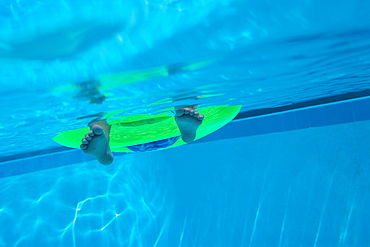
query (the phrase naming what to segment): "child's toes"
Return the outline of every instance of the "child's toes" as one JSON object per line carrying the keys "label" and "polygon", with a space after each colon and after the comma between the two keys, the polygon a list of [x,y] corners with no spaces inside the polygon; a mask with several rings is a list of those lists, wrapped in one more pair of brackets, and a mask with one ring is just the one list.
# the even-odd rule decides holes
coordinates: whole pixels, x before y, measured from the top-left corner
{"label": "child's toes", "polygon": [[94,125],[91,129],[91,130],[94,134],[95,135],[101,135],[105,132],[104,131],[99,125]]}
{"label": "child's toes", "polygon": [[189,108],[184,108],[185,112],[184,110],[184,114],[190,114],[191,113],[191,109]]}
{"label": "child's toes", "polygon": [[95,135],[93,131],[91,129],[88,133],[89,136],[92,137]]}

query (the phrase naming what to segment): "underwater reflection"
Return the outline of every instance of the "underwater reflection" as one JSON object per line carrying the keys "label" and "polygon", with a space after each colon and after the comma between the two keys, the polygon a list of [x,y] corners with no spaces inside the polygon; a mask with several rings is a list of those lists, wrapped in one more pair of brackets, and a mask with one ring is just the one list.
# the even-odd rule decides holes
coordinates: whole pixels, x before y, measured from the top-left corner
{"label": "underwater reflection", "polygon": [[0,57],[7,58],[16,58],[38,60],[58,59],[78,54],[87,50],[96,44],[110,37],[122,28],[122,24],[118,23],[105,23],[93,21],[84,21],[80,22],[75,22],[47,30],[44,29],[32,35],[15,38],[11,40],[0,40]]}

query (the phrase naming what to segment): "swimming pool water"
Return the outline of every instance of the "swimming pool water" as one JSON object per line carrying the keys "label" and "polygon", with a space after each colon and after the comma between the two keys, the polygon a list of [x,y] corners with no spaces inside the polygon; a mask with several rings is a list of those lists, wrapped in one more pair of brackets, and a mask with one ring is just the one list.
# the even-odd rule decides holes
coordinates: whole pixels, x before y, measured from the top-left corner
{"label": "swimming pool water", "polygon": [[368,224],[370,217],[368,210],[369,206],[369,121],[283,132],[190,145],[162,152],[143,153],[118,157],[112,166],[101,166],[94,161],[1,179],[1,194],[0,219],[2,225],[0,242],[4,246],[368,246],[370,239]]}
{"label": "swimming pool water", "polygon": [[[99,114],[112,114],[116,117],[159,112],[174,105],[172,98],[202,96],[199,100],[186,99],[184,104],[217,105],[243,105],[242,111],[270,112],[265,110],[349,93],[362,92],[362,97],[369,96],[370,32],[370,4],[365,1],[302,1],[284,0],[160,1],[16,1],[8,0],[0,3],[0,89],[1,105],[0,124],[0,158],[19,157],[0,164],[0,246],[265,246],[370,246],[369,212],[370,106],[368,98],[309,109],[294,110],[281,115],[255,116],[251,119],[241,119],[202,142],[168,151],[118,156],[112,166],[101,166],[95,161],[86,161],[73,151],[52,153],[61,147],[50,139],[58,132],[84,127]],[[110,76],[121,72],[136,83],[121,85],[106,85],[101,91],[107,98],[102,104],[92,104],[79,93],[78,85]],[[142,79],[148,71],[164,69],[169,73]]]}
{"label": "swimming pool water", "polygon": [[[56,147],[50,140],[57,132],[85,126],[92,118],[77,118],[103,112],[121,110],[121,115],[132,115],[140,113],[151,113],[173,106],[171,99],[174,95],[205,96],[197,102],[204,106],[228,104],[233,105],[243,104],[244,111],[285,105],[324,97],[369,89],[368,77],[369,67],[369,5],[360,1],[325,1],[286,1],[134,1],[102,3],[98,1],[88,2],[63,1],[52,4],[46,1],[34,1],[20,2],[6,1],[1,4],[0,55],[0,93],[2,101],[1,129],[13,131],[4,131],[1,135],[2,142],[9,143],[0,148],[2,155],[26,152],[31,150]],[[177,71],[169,76],[157,77],[121,87],[107,88],[102,91],[107,98],[103,105],[89,104],[89,100],[77,97],[79,90],[57,91],[62,86],[73,85],[89,80],[95,80],[110,73],[137,71],[143,74],[147,69],[166,66],[175,67],[209,60],[208,65],[189,71]],[[36,137],[30,142],[28,138],[23,138],[24,131]]]}

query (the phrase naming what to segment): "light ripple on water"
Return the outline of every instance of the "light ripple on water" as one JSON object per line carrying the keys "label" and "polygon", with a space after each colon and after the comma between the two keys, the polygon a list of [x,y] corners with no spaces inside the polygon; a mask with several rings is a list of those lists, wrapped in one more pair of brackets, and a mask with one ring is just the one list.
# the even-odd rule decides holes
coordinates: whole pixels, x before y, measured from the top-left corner
{"label": "light ripple on water", "polygon": [[[130,157],[120,158],[121,165],[109,167],[97,166],[95,162],[80,164],[37,172],[30,176],[24,175],[2,179],[2,186],[0,190],[2,197],[0,208],[0,222],[4,225],[8,222],[13,222],[11,227],[2,228],[0,243],[11,246],[16,243],[23,247],[28,244],[42,246],[46,244],[57,246],[61,243],[65,246],[80,246],[84,236],[96,236],[101,239],[117,232],[126,237],[118,237],[114,240],[122,246],[152,246],[166,229],[166,225],[157,225],[159,221],[164,223],[171,213],[172,207],[165,188],[160,189],[167,181],[166,171],[162,169],[161,178],[155,177],[150,178],[150,174],[156,172],[157,165],[146,163],[131,165]],[[34,239],[36,232],[39,237],[42,232],[43,238]]]}
{"label": "light ripple on water", "polygon": [[[208,1],[189,3],[148,1],[135,3],[131,7],[110,5],[102,6],[102,13],[93,13],[85,10],[84,14],[101,21],[104,11],[114,8],[110,18],[113,24],[121,22],[123,10],[131,16],[130,24],[118,32],[121,38],[110,37],[98,44],[91,44],[90,50],[62,59],[36,61],[24,59],[1,60],[0,81],[2,102],[1,127],[10,132],[17,127],[17,133],[10,138],[2,136],[0,142],[9,144],[1,146],[0,153],[6,155],[57,146],[50,140],[57,132],[83,127],[92,118],[80,119],[76,118],[103,112],[123,110],[118,116],[157,112],[174,105],[170,99],[177,95],[195,96],[204,95],[196,103],[203,105],[243,105],[243,111],[284,105],[328,96],[369,89],[370,31],[364,28],[366,21],[351,19],[350,25],[343,26],[343,30],[330,29],[331,25],[338,26],[338,21],[348,21],[351,16],[344,16],[340,9],[331,9],[333,16],[324,23],[320,23],[304,11],[305,4],[295,10],[296,5],[286,6],[271,5],[268,12],[258,4],[248,6],[246,13],[242,1],[226,1],[215,3]],[[102,105],[93,105],[73,98],[73,94],[59,95],[51,92],[54,87],[95,77],[99,74],[121,71],[143,69],[160,66],[191,63],[194,59],[215,61],[206,67],[195,70],[178,72],[170,76],[160,77],[119,88],[105,90],[103,93],[109,96]],[[33,33],[38,21],[33,20],[29,25],[19,26],[22,33]],[[62,13],[69,13],[82,4],[66,2],[70,10],[62,8]],[[9,22],[1,31],[5,36],[10,34],[12,19],[8,17]],[[56,24],[69,16],[57,15],[48,25]],[[30,132],[38,138],[24,138],[24,134]],[[18,18],[32,18],[17,12]],[[278,34],[274,28],[286,25]],[[47,13],[41,13],[45,5],[36,10],[47,17]],[[148,17],[152,21],[140,25]],[[207,9],[194,7],[206,5]],[[126,43],[120,44],[123,36]],[[238,20],[243,16],[245,23]],[[363,12],[358,12],[359,20]],[[288,13],[295,13],[288,18]],[[229,22],[222,22],[226,17]],[[321,6],[315,6],[319,11]]]}

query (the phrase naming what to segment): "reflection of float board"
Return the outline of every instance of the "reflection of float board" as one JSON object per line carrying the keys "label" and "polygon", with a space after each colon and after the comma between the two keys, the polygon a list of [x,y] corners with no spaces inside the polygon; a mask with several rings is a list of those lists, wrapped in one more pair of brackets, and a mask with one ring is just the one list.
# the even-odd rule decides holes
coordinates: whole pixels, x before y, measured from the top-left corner
{"label": "reflection of float board", "polygon": [[[156,78],[169,76],[169,75],[181,72],[194,70],[206,67],[215,61],[215,59],[208,59],[210,60],[198,61],[187,64],[178,64],[158,67],[140,70],[123,72],[118,73],[99,76],[95,82],[98,90],[106,90],[123,86],[131,84],[137,82],[144,81]],[[83,89],[82,87],[82,83],[74,83],[60,86],[53,89],[53,92],[57,93],[70,92],[76,92]]]}
{"label": "reflection of float board", "polygon": [[[111,150],[117,152],[133,152],[126,148],[126,146],[141,144],[161,140],[172,137],[179,136],[180,134],[173,116],[170,116],[166,113],[162,113],[157,115],[152,115],[148,114],[142,115],[123,117],[119,120],[107,121],[111,126],[110,142]],[[198,127],[196,140],[205,136],[219,129],[228,123],[239,113],[241,106],[216,106],[212,107],[206,107],[196,109],[205,116],[203,123]],[[62,145],[73,148],[79,148],[82,139],[89,130],[89,128],[83,128],[59,133],[52,139]],[[179,146],[185,144],[180,138],[176,143],[168,148]]]}

